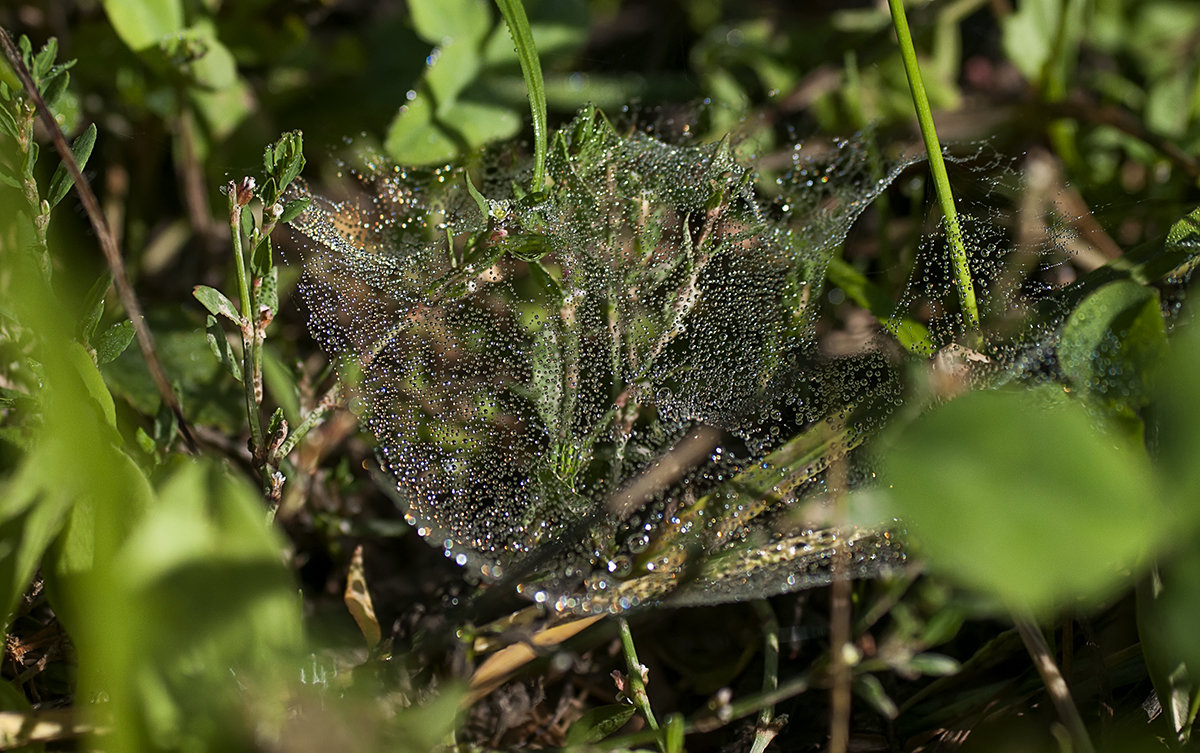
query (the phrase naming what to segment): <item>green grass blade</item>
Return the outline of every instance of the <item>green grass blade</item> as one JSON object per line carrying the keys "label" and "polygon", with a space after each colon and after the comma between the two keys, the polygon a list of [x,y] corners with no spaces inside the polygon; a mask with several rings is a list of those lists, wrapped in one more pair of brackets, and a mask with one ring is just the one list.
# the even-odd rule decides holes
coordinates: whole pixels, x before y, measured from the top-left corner
{"label": "green grass blade", "polygon": [[547,108],[544,82],[539,58],[527,16],[520,0],[495,0],[513,39],[527,88],[533,123],[535,159],[532,187],[534,193],[543,189],[545,178],[545,166],[547,150]]}
{"label": "green grass blade", "polygon": [[920,128],[929,158],[931,171],[939,201],[945,217],[947,234],[965,330],[970,333],[978,330],[980,321],[974,288],[970,273],[965,246],[939,141],[937,137],[930,106],[921,75],[902,0],[889,0],[889,5]]}

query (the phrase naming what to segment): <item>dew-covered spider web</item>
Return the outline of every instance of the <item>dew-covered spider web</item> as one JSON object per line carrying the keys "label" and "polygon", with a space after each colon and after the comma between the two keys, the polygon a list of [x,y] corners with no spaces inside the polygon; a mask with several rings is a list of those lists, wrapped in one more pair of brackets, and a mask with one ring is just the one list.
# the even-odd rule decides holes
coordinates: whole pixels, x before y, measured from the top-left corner
{"label": "dew-covered spider web", "polygon": [[304,294],[315,339],[340,365],[343,378],[377,443],[380,465],[394,480],[408,520],[424,537],[485,580],[509,583],[532,600],[575,612],[619,610],[647,603],[706,603],[752,598],[879,573],[902,564],[906,556],[891,525],[852,525],[829,502],[871,474],[854,460],[857,448],[902,400],[898,366],[880,347],[834,358],[818,351],[818,312],[828,265],[855,220],[913,159],[879,168],[861,146],[847,145],[824,167],[799,158],[768,198],[756,193],[754,173],[736,159],[728,143],[672,145],[641,132],[618,133],[601,114],[587,110],[554,138],[548,165],[548,188],[537,196],[521,192],[529,180],[498,157],[474,172],[477,192],[462,168],[408,169],[377,163],[357,175],[362,194],[337,204],[317,198],[292,225],[304,238]]}

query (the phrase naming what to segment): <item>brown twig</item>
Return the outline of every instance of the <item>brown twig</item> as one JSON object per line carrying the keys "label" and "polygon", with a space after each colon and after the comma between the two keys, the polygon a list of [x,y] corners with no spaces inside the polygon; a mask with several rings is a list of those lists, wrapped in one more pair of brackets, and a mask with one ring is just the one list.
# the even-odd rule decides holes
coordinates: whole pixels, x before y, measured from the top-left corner
{"label": "brown twig", "polygon": [[1032,618],[1014,613],[1013,618],[1016,628],[1042,679],[1059,715],[1060,720],[1066,728],[1075,751],[1079,753],[1094,753],[1094,749],[1082,719],[1071,697],[1068,686],[1053,657],[1044,637]]}
{"label": "brown twig", "polygon": [[140,304],[129,282],[122,257],[116,241],[105,220],[98,201],[87,180],[82,173],[56,120],[38,91],[36,85],[7,29],[0,27],[0,44],[6,58],[32,100],[45,126],[51,135],[56,149],[72,178],[82,204],[99,241],[122,304],[132,323],[139,346],[152,378],[162,399],[176,417],[180,433],[190,451],[196,453],[197,447],[180,405],[169,384],[155,348],[153,337],[146,324]]}

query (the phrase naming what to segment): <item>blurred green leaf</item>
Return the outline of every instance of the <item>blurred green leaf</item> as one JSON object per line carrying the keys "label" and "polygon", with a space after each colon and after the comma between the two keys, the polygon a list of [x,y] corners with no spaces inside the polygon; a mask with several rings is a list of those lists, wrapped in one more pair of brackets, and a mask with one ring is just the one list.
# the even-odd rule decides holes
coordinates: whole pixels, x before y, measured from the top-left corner
{"label": "blurred green leaf", "polygon": [[1136,410],[1144,406],[1147,400],[1148,379],[1166,351],[1166,334],[1157,291],[1130,281],[1117,281],[1102,287],[1082,301],[1074,310],[1063,327],[1058,354],[1059,363],[1070,381],[1079,390],[1109,404]]}
{"label": "blurred green leaf", "polygon": [[64,348],[64,354],[76,369],[76,373],[91,400],[93,407],[98,408],[108,424],[115,428],[116,424],[115,406],[107,387],[91,356],[83,346],[76,342],[71,342]]}
{"label": "blurred green leaf", "polygon": [[1093,602],[1110,593],[1146,553],[1161,545],[1170,527],[1145,455],[1099,430],[1078,402],[1062,399],[1053,404],[1043,394],[1024,392],[974,392],[934,409],[905,428],[885,462],[899,516],[905,521],[916,549],[929,560],[930,568],[961,584],[987,592],[1007,604],[1045,614],[1064,602],[1078,599]]}
{"label": "blurred green leaf", "polygon": [[281,359],[276,349],[268,342],[263,349],[263,372],[265,385],[270,395],[284,411],[285,416],[294,428],[299,424],[301,410],[299,392],[292,369]]}
{"label": "blurred green leaf", "polygon": [[181,33],[184,24],[183,4],[181,0],[102,0],[102,4],[109,19],[121,40],[132,50],[141,51],[157,43],[168,36]]}
{"label": "blurred green leaf", "polygon": [[391,124],[386,135],[385,149],[391,157],[401,163],[412,164],[428,164],[447,161],[461,154],[464,148],[476,148],[489,142],[514,136],[520,130],[520,118],[511,110],[504,107],[463,100],[458,101],[442,115],[435,118],[429,99],[418,95]]}
{"label": "blurred green leaf", "polygon": [[1200,624],[1200,609],[1196,604],[1195,594],[1200,593],[1200,558],[1195,557],[1194,546],[1188,548],[1172,562],[1152,572],[1138,584],[1136,595],[1138,636],[1144,658],[1160,704],[1180,742],[1187,743],[1200,705],[1200,650],[1196,650],[1194,638],[1195,625]]}
{"label": "blurred green leaf", "polygon": [[853,684],[854,692],[865,701],[878,713],[886,719],[895,719],[899,714],[899,709],[884,688],[878,677],[873,674],[862,674],[854,677]]}
{"label": "blurred green leaf", "polygon": [[[301,638],[299,616],[290,577],[280,557],[282,546],[269,526],[259,498],[244,481],[233,479],[215,462],[179,458],[156,495],[156,502],[135,518],[127,535],[111,553],[98,552],[93,567],[68,581],[70,601],[85,608],[89,620],[74,633],[81,654],[81,690],[106,694],[111,700],[112,747],[126,749],[241,749],[251,738],[250,720],[240,712],[260,698],[264,709],[275,702],[281,679]],[[112,512],[110,499],[97,509],[97,519]]]}
{"label": "blurred green leaf", "polygon": [[488,5],[484,0],[411,0],[408,5],[415,30],[426,41],[435,45],[443,44],[447,39],[461,39],[479,43],[491,26],[491,16]]}

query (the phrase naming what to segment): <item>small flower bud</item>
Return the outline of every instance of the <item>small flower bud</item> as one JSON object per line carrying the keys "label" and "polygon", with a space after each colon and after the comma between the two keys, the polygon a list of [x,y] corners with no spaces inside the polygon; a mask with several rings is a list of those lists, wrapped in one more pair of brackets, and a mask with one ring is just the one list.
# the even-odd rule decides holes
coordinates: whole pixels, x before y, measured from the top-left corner
{"label": "small flower bud", "polygon": [[238,206],[245,206],[252,200],[256,186],[256,180],[252,177],[244,177],[240,182],[235,185],[231,182],[231,188],[234,190],[235,200]]}

